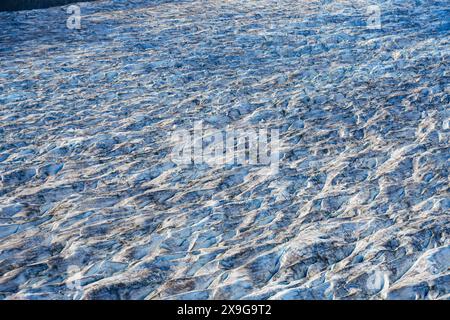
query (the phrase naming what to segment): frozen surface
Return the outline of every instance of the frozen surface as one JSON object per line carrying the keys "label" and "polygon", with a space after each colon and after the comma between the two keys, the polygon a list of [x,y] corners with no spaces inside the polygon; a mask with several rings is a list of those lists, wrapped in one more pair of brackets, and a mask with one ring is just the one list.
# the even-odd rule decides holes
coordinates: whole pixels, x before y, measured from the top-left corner
{"label": "frozen surface", "polygon": [[[450,26],[448,1],[380,1],[382,29],[367,29],[366,1],[291,1],[207,0],[203,1],[103,1],[81,4],[82,30],[66,29],[66,7],[0,14],[0,299],[216,299],[354,299],[359,298],[450,299],[449,95]],[[279,128],[282,147],[279,174],[260,179],[256,166],[213,167],[198,165],[182,169],[170,162],[170,132],[176,128],[191,128],[196,119],[220,128],[229,124],[250,125],[261,124]]]}

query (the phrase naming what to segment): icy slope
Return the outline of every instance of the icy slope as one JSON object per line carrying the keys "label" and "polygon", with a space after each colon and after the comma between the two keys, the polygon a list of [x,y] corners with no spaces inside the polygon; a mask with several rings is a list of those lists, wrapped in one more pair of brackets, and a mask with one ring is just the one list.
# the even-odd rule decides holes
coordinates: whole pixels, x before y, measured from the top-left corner
{"label": "icy slope", "polygon": [[[66,8],[0,14],[0,297],[7,299],[78,298],[147,299],[211,299],[215,298],[324,299],[388,298],[427,299],[450,298],[449,137],[449,10],[447,1],[380,1],[381,29],[367,29],[367,3],[363,1],[287,1],[210,0],[206,1],[104,1],[81,4],[81,30],[68,30]],[[179,128],[191,129],[197,120],[214,127],[262,125],[280,129],[280,173],[262,178],[254,166],[209,167],[203,164],[184,168],[172,164],[169,155],[173,146],[168,134]]]}

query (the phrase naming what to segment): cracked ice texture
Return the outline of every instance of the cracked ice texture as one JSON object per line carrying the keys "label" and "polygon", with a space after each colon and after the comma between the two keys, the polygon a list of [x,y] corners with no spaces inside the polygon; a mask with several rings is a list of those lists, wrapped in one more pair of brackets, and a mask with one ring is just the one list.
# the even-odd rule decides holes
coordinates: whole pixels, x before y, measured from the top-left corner
{"label": "cracked ice texture", "polygon": [[[366,2],[362,1],[208,1],[103,1],[81,4],[81,31],[66,29],[67,13],[60,8],[0,14],[0,297],[6,299],[95,299],[211,299],[215,298],[278,299],[448,299],[450,295],[449,199],[448,180],[449,144],[449,10],[447,1],[379,1],[382,15],[380,30],[366,29]],[[180,128],[191,129],[195,120],[214,127],[262,125],[280,129],[280,169],[278,175],[261,177],[256,166],[209,167],[204,165],[181,167],[171,164],[169,132]]]}

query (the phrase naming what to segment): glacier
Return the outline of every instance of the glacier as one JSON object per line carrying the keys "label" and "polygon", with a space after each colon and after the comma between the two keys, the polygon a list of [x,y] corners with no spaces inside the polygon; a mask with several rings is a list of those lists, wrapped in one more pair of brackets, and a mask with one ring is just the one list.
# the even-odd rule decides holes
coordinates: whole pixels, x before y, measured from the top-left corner
{"label": "glacier", "polygon": [[[81,29],[67,28],[67,6],[35,10],[0,13],[0,299],[450,299],[449,95],[450,11],[447,1],[393,0],[278,0],[234,0],[136,1],[114,0],[79,3]],[[263,126],[280,130],[279,172],[262,176],[258,166],[242,164],[211,166],[204,164],[176,165],[168,157],[174,147],[170,133],[180,129],[191,130],[197,120],[212,128]],[[380,8],[380,25],[372,29],[368,23],[368,7]]]}

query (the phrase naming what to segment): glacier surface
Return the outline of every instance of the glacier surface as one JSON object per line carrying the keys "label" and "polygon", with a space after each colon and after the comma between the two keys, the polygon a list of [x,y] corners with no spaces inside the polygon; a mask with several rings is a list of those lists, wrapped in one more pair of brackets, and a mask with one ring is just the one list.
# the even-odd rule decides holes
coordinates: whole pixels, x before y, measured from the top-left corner
{"label": "glacier surface", "polygon": [[[450,299],[449,99],[450,13],[447,1],[380,0],[375,2],[351,0],[271,1],[228,0],[144,1],[113,0],[81,3],[81,30],[67,29],[67,7],[0,13],[0,299]],[[206,165],[177,166],[170,161],[171,144],[170,133],[179,128],[191,128],[196,120],[215,128],[262,125],[280,129],[280,158],[278,174],[261,176],[257,166],[241,165],[214,167]],[[381,28],[367,28],[367,6],[379,5]]]}

